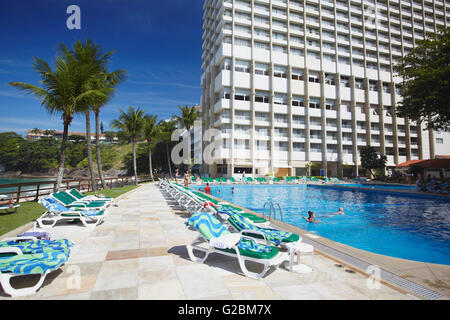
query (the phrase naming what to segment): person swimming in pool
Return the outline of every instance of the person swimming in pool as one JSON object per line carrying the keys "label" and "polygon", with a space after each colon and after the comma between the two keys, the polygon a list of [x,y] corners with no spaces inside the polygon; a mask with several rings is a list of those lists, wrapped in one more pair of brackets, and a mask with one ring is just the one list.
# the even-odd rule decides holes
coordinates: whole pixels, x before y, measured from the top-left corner
{"label": "person swimming in pool", "polygon": [[333,214],[338,215],[346,215],[344,214],[344,210],[341,206],[338,211],[333,213]]}
{"label": "person swimming in pool", "polygon": [[232,190],[232,194],[234,194],[234,187],[232,187],[231,192]]}
{"label": "person swimming in pool", "polygon": [[322,222],[320,220],[316,220],[315,217],[315,213],[312,211],[308,211],[308,218],[304,217],[303,217],[307,222],[312,223],[318,223]]}

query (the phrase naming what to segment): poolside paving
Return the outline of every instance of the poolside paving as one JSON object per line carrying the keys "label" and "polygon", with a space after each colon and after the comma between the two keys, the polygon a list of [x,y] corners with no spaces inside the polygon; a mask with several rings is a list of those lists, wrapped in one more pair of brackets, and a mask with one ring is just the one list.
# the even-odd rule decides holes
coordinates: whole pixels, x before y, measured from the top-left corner
{"label": "poolside paving", "polygon": [[[47,231],[55,238],[66,238],[75,242],[69,261],[60,271],[54,272],[48,276],[43,286],[35,295],[15,299],[98,299],[142,299],[233,299],[237,300],[246,299],[256,300],[273,299],[360,299],[418,299],[412,295],[382,283],[378,289],[369,289],[367,276],[358,272],[348,273],[349,267],[337,268],[335,261],[319,253],[315,253],[313,273],[305,274],[291,273],[281,267],[270,273],[261,280],[254,280],[241,275],[237,259],[216,254],[212,254],[203,264],[193,262],[189,259],[185,245],[197,237],[197,232],[186,228],[185,223],[189,215],[162,193],[156,184],[145,184],[116,200],[117,207],[108,208],[108,215],[104,222],[95,228],[86,228],[79,225],[63,224]],[[310,257],[302,257],[302,262],[310,265]],[[4,294],[0,288],[0,299],[11,299]],[[17,282],[27,283],[29,279]]]}

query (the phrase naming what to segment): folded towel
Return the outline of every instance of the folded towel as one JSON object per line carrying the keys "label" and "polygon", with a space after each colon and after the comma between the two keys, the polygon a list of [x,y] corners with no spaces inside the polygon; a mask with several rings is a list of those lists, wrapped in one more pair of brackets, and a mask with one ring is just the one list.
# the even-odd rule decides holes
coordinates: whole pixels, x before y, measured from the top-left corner
{"label": "folded towel", "polygon": [[17,236],[20,237],[34,237],[40,240],[49,240],[51,239],[50,235],[46,232],[26,232]]}
{"label": "folded towel", "polygon": [[231,233],[233,234],[227,234],[220,237],[211,239],[210,241],[210,245],[216,248],[223,249],[229,249],[236,245],[240,240],[241,238],[241,234],[235,233]]}

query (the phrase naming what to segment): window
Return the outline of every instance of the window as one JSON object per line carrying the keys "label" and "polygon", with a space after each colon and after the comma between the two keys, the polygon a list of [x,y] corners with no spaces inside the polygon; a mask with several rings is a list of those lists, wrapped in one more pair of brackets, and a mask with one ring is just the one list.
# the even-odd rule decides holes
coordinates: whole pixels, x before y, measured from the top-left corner
{"label": "window", "polygon": [[260,42],[255,41],[254,44],[255,48],[266,50],[270,50],[270,46],[268,44]]}
{"label": "window", "polygon": [[275,66],[274,69],[274,77],[286,78],[286,69],[285,67]]}
{"label": "window", "polygon": [[436,143],[439,144],[443,144],[444,143],[443,138],[436,138]]}
{"label": "window", "polygon": [[235,118],[241,120],[250,120],[250,113],[247,111],[245,111],[235,110]]}
{"label": "window", "polygon": [[256,135],[261,136],[267,136],[271,135],[269,133],[269,128],[267,127],[255,127],[255,131]]}
{"label": "window", "polygon": [[287,48],[283,46],[273,45],[273,50],[274,52],[287,53]]}
{"label": "window", "polygon": [[254,31],[255,36],[259,36],[265,38],[269,38],[269,32],[267,32],[267,31],[255,28]]}
{"label": "window", "polygon": [[326,110],[336,110],[335,103],[333,100],[326,100],[325,105]]}
{"label": "window", "polygon": [[309,107],[312,108],[320,109],[320,100],[318,99],[310,98]]}
{"label": "window", "polygon": [[293,116],[292,120],[294,124],[299,124],[304,125],[305,123],[305,118],[306,117],[302,116],[293,115]]}
{"label": "window", "polygon": [[256,140],[256,148],[257,150],[266,151],[270,150],[269,142],[264,140]]}
{"label": "window", "polygon": [[379,115],[378,110],[378,106],[376,105],[371,105],[370,107],[372,115],[378,116]]}
{"label": "window", "polygon": [[316,83],[320,83],[320,80],[318,75],[316,75],[310,74],[308,78],[308,81],[311,82]]}
{"label": "window", "polygon": [[322,149],[321,144],[313,143],[312,144],[311,142],[310,147],[311,152],[320,152],[318,153],[322,152]]}
{"label": "window", "polygon": [[281,151],[288,151],[288,144],[287,142],[275,141],[274,146],[276,150]]}
{"label": "window", "polygon": [[250,47],[251,45],[250,41],[248,40],[241,39],[235,38],[234,44],[240,46]]}
{"label": "window", "polygon": [[286,41],[287,39],[286,35],[281,33],[275,32],[273,32],[272,35],[273,39],[276,39]]}
{"label": "window", "polygon": [[255,120],[258,121],[263,121],[267,122],[269,121],[269,117],[268,113],[259,112],[255,112]]}
{"label": "window", "polygon": [[334,75],[329,74],[325,74],[325,84],[331,85],[335,85]]}
{"label": "window", "polygon": [[279,123],[287,123],[287,115],[283,114],[274,114],[274,122]]}
{"label": "window", "polygon": [[235,148],[237,149],[246,150],[250,149],[249,139],[235,139]]}
{"label": "window", "polygon": [[250,101],[250,94],[247,92],[236,92],[235,95],[235,100],[246,101]]}
{"label": "window", "polygon": [[360,79],[356,78],[355,81],[355,88],[358,89],[364,90],[364,84],[362,79]]}
{"label": "window", "polygon": [[301,56],[303,55],[303,50],[294,48],[290,48],[290,52],[292,55]]}
{"label": "window", "polygon": [[256,63],[255,66],[255,74],[264,75],[269,75],[269,66],[264,64]]}
{"label": "window", "polygon": [[294,142],[293,145],[293,151],[296,152],[305,152],[305,143],[298,143]]}
{"label": "window", "polygon": [[250,62],[246,61],[235,60],[235,71],[240,72],[250,73]]}
{"label": "window", "polygon": [[230,99],[230,92],[228,91],[224,91],[222,95],[222,98],[225,99]]}
{"label": "window", "polygon": [[286,95],[276,94],[275,94],[273,103],[275,104],[282,105],[286,105],[287,103]]}
{"label": "window", "polygon": [[225,58],[222,64],[222,70],[231,70],[231,63],[230,59],[226,58],[226,60]]}
{"label": "window", "polygon": [[298,97],[294,96],[292,99],[292,106],[301,107],[305,106],[304,105],[304,101],[303,97]]}
{"label": "window", "polygon": [[343,76],[341,76],[340,81],[341,86],[346,87],[350,87],[349,77]]}
{"label": "window", "polygon": [[303,129],[295,129],[294,127],[293,132],[293,136],[297,138],[305,138],[305,130]]}
{"label": "window", "polygon": [[303,80],[303,71],[299,69],[292,69],[292,79],[295,80]]}
{"label": "window", "polygon": [[256,92],[255,95],[255,102],[268,103],[269,103],[269,98],[268,93],[266,93]]}

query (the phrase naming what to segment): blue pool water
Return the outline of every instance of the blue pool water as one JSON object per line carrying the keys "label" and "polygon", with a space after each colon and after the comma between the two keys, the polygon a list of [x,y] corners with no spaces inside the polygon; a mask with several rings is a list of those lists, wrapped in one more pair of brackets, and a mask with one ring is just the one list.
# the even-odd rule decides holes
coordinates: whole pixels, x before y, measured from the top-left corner
{"label": "blue pool water", "polygon": [[[405,259],[450,265],[450,202],[445,200],[416,198],[372,192],[355,192],[302,185],[213,185],[211,194],[223,199],[257,212],[261,213],[265,202],[269,200],[279,203],[282,209],[284,222],[335,241],[354,247],[376,253]],[[306,222],[302,217],[307,215],[308,209],[316,212],[316,218],[324,222],[314,224]],[[345,215],[332,215],[340,207],[344,207]],[[231,187],[235,187],[235,194],[231,192]]]}
{"label": "blue pool water", "polygon": [[341,186],[359,188],[381,189],[392,189],[415,190],[416,188],[415,186],[405,185],[382,184],[381,184],[339,184],[336,186]]}

